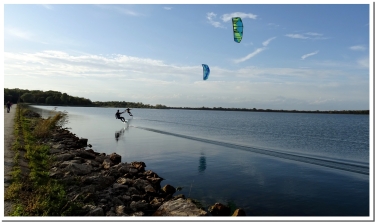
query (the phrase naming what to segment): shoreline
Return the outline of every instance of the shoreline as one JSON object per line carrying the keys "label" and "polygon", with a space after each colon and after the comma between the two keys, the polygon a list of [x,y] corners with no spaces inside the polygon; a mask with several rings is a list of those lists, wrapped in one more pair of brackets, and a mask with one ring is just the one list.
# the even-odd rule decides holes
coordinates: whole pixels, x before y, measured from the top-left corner
{"label": "shoreline", "polygon": [[[310,110],[287,110],[279,109],[281,110],[269,109],[258,109],[254,108],[250,109],[246,108],[231,108],[213,107],[214,108],[205,107],[177,107],[151,108],[149,107],[132,107],[138,109],[151,109],[174,110],[197,110],[220,111],[224,111],[247,112],[258,112],[267,113],[271,112],[282,113],[298,113],[321,114],[339,114],[362,115],[370,115],[370,110],[314,110],[316,111]],[[120,108],[116,106],[112,106],[90,105],[75,105],[53,104],[43,104],[33,103],[28,105],[45,106],[56,106],[65,107],[63,106],[72,107],[86,107],[107,108]]]}
{"label": "shoreline", "polygon": [[[199,202],[193,199],[186,198],[181,194],[175,196],[177,189],[171,185],[167,184],[161,188],[160,183],[163,179],[151,170],[146,170],[146,164],[143,162],[137,162],[125,163],[121,161],[121,156],[115,153],[109,154],[96,152],[91,149],[87,139],[78,137],[68,130],[61,127],[58,127],[52,131],[50,136],[40,141],[40,144],[45,145],[49,147],[48,153],[52,160],[49,171],[49,179],[58,181],[59,184],[64,184],[67,201],[60,213],[67,216],[231,216],[232,214],[227,206],[217,203],[206,210],[199,206]],[[40,115],[33,112],[28,112],[28,118],[41,118]],[[234,216],[246,216],[242,209],[237,209]],[[70,208],[75,208],[77,214],[71,214]]]}

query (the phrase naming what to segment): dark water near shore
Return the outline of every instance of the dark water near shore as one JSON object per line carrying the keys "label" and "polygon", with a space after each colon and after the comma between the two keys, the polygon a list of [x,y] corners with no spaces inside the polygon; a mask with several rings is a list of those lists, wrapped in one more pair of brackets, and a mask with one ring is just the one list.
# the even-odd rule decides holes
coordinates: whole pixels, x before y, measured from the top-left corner
{"label": "dark water near shore", "polygon": [[[171,110],[133,109],[134,119],[123,113],[126,119],[130,118],[127,125],[114,118],[117,109],[109,108],[57,107],[61,111],[66,110],[69,115],[68,128],[79,137],[87,138],[95,151],[109,153],[116,152],[122,156],[123,162],[142,161],[146,163],[146,170],[152,170],[165,179],[162,184],[170,184],[176,187],[180,186],[183,190],[176,192],[199,200],[205,205],[211,205],[216,202],[231,203],[244,209],[248,215],[263,216],[369,216],[369,115],[323,114],[274,113],[219,111]],[[54,107],[42,106],[35,106],[35,110],[47,117]]]}

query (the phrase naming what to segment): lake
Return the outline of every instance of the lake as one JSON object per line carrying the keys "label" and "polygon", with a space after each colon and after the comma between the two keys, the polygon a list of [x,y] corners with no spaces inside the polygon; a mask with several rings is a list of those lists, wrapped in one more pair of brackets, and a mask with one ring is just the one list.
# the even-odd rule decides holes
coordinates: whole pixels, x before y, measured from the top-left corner
{"label": "lake", "polygon": [[[243,208],[248,216],[369,216],[370,210],[369,187],[369,115],[294,113],[223,111],[199,110],[180,110],[132,109],[133,118],[126,113],[122,114],[128,121],[127,125],[115,118],[116,108],[70,107],[59,107],[55,110],[68,112],[68,122],[65,126],[79,137],[87,138],[93,150],[109,154],[115,152],[122,156],[122,162],[142,161],[146,163],[146,170],[152,170],[165,179],[161,185],[169,184],[183,189],[175,192],[198,200],[205,206],[210,206],[217,202]],[[50,116],[54,107],[50,106],[33,106],[34,110],[46,117]]]}

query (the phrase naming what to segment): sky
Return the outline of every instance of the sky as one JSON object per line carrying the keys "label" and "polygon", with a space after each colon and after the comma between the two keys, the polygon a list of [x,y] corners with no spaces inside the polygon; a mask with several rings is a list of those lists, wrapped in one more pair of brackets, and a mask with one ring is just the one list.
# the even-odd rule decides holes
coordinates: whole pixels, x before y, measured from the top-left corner
{"label": "sky", "polygon": [[[153,105],[160,104],[173,107],[211,107],[304,110],[368,110],[370,105],[370,4],[364,4],[181,4],[4,4],[4,87],[46,91],[52,90],[96,101],[117,101],[140,102]],[[241,17],[244,25],[243,38],[239,44],[233,38],[232,17]],[[204,81],[202,64],[207,64],[211,71],[209,78]]]}

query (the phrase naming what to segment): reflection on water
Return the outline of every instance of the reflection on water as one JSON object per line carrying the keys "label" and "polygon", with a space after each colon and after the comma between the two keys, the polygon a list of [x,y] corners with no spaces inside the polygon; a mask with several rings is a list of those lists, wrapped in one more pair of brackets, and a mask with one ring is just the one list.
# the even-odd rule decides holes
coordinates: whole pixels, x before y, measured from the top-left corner
{"label": "reflection on water", "polygon": [[206,167],[206,157],[205,157],[203,152],[201,152],[201,156],[199,160],[199,168],[198,166],[199,173],[203,173],[205,171]]}
{"label": "reflection on water", "polygon": [[123,136],[126,128],[125,127],[121,129],[120,130],[115,132],[115,136],[116,142],[118,142],[121,136],[122,137]]}
{"label": "reflection on water", "polygon": [[130,118],[126,124],[125,122],[125,126],[119,130],[115,132],[115,139],[117,143],[121,137],[125,137],[124,136],[125,131],[128,131],[129,130]]}

